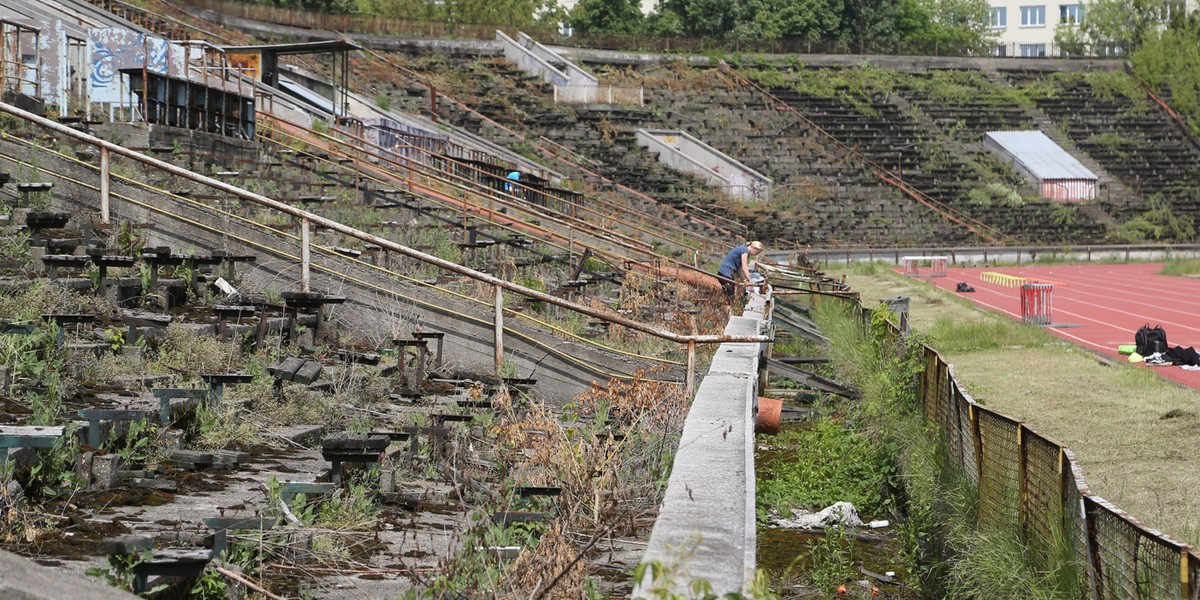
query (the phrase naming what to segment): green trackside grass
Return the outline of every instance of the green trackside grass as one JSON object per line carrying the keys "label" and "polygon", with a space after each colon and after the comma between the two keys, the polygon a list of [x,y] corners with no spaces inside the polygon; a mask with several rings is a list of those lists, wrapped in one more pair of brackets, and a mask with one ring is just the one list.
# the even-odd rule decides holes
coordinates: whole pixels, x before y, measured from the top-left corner
{"label": "green trackside grass", "polygon": [[1193,492],[1200,487],[1200,472],[1195,467],[1194,440],[1200,428],[1200,392],[1164,380],[1148,368],[1107,360],[1044,331],[986,311],[922,281],[898,275],[886,268],[871,266],[852,269],[847,280],[870,307],[877,299],[895,295],[910,295],[910,325],[953,365],[958,379],[976,400],[1030,426],[1037,432],[1070,448],[1079,458],[1090,489],[1148,525],[1185,542],[1200,545],[1200,495]]}
{"label": "green trackside grass", "polygon": [[1160,273],[1164,275],[1191,277],[1200,277],[1200,258],[1189,258],[1185,259],[1172,259],[1165,262]]}

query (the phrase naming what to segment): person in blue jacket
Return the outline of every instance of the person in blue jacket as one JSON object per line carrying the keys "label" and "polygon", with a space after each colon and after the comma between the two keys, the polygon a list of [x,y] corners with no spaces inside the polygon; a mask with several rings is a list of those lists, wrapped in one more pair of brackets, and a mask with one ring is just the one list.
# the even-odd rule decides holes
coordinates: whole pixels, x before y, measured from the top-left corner
{"label": "person in blue jacket", "polygon": [[745,245],[739,245],[730,250],[725,257],[718,270],[717,275],[728,300],[732,305],[739,278],[746,283],[750,283],[754,281],[749,270],[749,260],[751,256],[756,256],[764,252],[764,245],[758,241],[752,241]]}

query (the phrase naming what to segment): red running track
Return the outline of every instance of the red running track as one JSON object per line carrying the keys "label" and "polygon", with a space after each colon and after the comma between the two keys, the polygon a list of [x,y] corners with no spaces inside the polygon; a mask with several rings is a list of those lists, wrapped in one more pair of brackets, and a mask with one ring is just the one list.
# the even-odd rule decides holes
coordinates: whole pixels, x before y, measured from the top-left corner
{"label": "red running track", "polygon": [[[1200,279],[1159,275],[1162,263],[1140,264],[957,268],[948,268],[946,277],[920,278],[954,293],[957,284],[962,281],[975,288],[975,293],[956,293],[983,306],[1021,320],[1020,287],[1003,287],[980,280],[981,273],[993,272],[1027,278],[1031,282],[1053,283],[1051,323],[1074,326],[1047,328],[1056,335],[1120,360],[1127,360],[1116,351],[1119,344],[1133,344],[1135,331],[1143,324],[1161,325],[1167,333],[1168,344],[1172,346],[1200,346]],[[1188,371],[1176,366],[1152,368],[1163,376],[1200,390],[1200,371]]]}

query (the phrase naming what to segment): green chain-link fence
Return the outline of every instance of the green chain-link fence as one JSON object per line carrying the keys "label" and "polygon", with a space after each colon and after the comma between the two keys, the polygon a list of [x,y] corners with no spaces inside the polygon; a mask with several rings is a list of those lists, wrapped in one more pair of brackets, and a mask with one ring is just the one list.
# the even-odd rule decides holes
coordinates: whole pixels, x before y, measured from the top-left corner
{"label": "green chain-link fence", "polygon": [[1086,597],[1102,600],[1136,598],[1200,600],[1200,558],[1190,547],[1146,526],[1089,491],[1078,460],[1067,448],[1034,432],[1024,424],[977,404],[960,386],[950,366],[934,350],[926,347],[925,369],[920,379],[920,398],[926,418],[943,432],[952,459],[958,462],[978,491],[980,526],[1016,527],[1023,535],[1035,563],[1049,564],[1057,551],[1071,552],[1079,566]]}

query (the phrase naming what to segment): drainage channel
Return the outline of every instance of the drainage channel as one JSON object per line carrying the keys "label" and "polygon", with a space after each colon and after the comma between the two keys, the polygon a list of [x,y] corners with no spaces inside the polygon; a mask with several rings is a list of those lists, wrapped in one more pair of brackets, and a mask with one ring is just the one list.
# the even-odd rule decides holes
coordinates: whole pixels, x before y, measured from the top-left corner
{"label": "drainage channel", "polygon": [[[919,598],[905,555],[907,539],[896,519],[901,500],[889,493],[888,482],[893,469],[868,437],[848,426],[840,404],[846,400],[832,393],[798,389],[803,382],[775,374],[780,371],[805,380],[829,381],[820,369],[820,359],[780,355],[779,350],[793,347],[786,343],[775,345],[776,356],[768,361],[789,365],[787,369],[768,369],[770,375],[760,403],[759,433],[755,444],[757,540],[757,567],[766,574],[771,588],[781,598]],[[763,409],[779,402],[778,418],[774,423],[762,421]],[[800,342],[806,354],[817,348],[814,344]]]}

